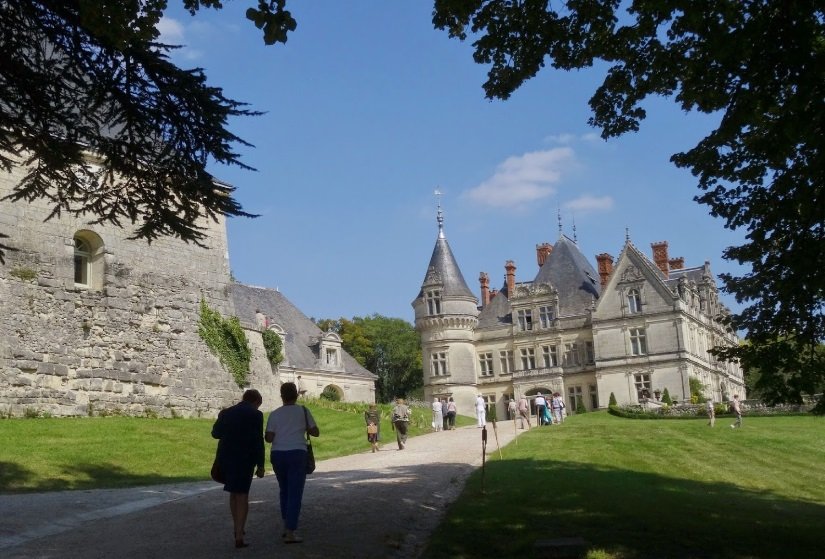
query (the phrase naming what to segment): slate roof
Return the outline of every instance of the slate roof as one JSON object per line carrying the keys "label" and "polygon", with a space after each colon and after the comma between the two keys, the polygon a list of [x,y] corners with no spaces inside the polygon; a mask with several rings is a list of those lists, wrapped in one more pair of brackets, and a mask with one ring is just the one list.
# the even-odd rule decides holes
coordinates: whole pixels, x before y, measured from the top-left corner
{"label": "slate roof", "polygon": [[512,311],[508,294],[506,280],[504,285],[483,309],[479,312],[477,329],[502,327],[512,324]]}
{"label": "slate roof", "polygon": [[592,306],[593,300],[597,300],[600,295],[599,275],[587,259],[581,252],[575,242],[563,235],[555,244],[551,253],[533,281],[534,284],[547,283],[553,286],[559,292],[559,316],[580,315]]}
{"label": "slate roof", "polygon": [[[443,236],[439,235],[435,245],[423,284],[426,285],[431,279],[431,271],[434,270],[438,275],[443,285],[442,292],[442,298],[461,296],[475,298],[475,296],[466,283],[447,241]],[[423,296],[423,285],[421,290],[418,295],[419,298]]]}
{"label": "slate roof", "polygon": [[[284,347],[286,359],[284,365],[298,369],[323,371],[328,374],[343,374],[339,371],[319,368],[318,340],[324,333],[280,292],[273,289],[250,286],[234,282],[231,287],[231,297],[235,307],[236,314],[242,324],[248,327],[257,327],[256,309],[260,310],[270,321],[282,327],[286,333]],[[358,363],[351,355],[342,350],[344,369],[346,375],[376,379],[377,377]]]}

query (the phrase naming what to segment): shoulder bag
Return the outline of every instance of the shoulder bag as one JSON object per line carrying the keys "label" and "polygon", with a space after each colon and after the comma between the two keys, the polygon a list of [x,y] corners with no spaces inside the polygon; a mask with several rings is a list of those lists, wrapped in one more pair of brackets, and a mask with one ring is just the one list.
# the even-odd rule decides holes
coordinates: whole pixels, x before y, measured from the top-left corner
{"label": "shoulder bag", "polygon": [[306,406],[302,406],[303,408],[305,417],[306,433],[307,454],[306,461],[306,473],[311,474],[315,471],[316,467],[313,448],[310,440],[310,436],[308,432],[308,414]]}

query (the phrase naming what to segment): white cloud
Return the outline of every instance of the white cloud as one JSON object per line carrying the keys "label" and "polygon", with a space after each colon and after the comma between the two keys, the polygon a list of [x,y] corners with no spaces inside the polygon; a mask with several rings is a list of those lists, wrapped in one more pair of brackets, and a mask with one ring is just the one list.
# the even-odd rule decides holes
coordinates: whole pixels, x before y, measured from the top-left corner
{"label": "white cloud", "polygon": [[551,196],[556,192],[554,185],[561,181],[562,174],[576,165],[575,155],[571,148],[565,147],[542,151],[530,152],[520,156],[513,156],[508,158],[496,168],[494,175],[475,187],[464,192],[464,196],[477,203],[493,207],[521,208],[532,202]]}
{"label": "white cloud", "polygon": [[158,29],[160,33],[159,42],[169,45],[180,45],[182,48],[171,50],[170,56],[186,60],[194,60],[202,57],[202,51],[186,46],[186,41],[187,29],[182,23],[175,19],[163,16],[158,24]]}
{"label": "white cloud", "polygon": [[564,204],[565,208],[576,212],[583,213],[598,212],[612,210],[614,203],[613,197],[607,196],[598,197],[590,195],[584,195],[569,201]]}
{"label": "white cloud", "polygon": [[604,141],[599,134],[594,132],[590,132],[585,134],[581,136],[581,140],[587,142],[595,143],[599,143]]}
{"label": "white cloud", "polygon": [[552,135],[545,137],[545,142],[551,143],[555,143],[564,145],[568,145],[572,143],[576,139],[574,135],[569,133],[562,133],[560,134]]}

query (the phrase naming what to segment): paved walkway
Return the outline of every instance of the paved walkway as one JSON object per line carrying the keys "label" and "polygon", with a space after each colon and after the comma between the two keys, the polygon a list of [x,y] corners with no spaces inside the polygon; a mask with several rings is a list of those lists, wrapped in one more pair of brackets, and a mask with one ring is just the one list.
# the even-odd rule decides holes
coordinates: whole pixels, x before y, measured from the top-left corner
{"label": "paved walkway", "polygon": [[[481,464],[481,429],[469,426],[453,431],[428,434],[410,439],[405,450],[397,452],[395,442],[385,444],[379,453],[365,453],[318,462],[317,471],[308,478],[299,529],[305,543],[289,545],[281,543],[276,479],[271,475],[252,483],[247,538],[250,548],[234,549],[227,494],[213,481],[117,490],[98,490],[0,496],[0,555],[6,559],[174,558],[304,558],[413,559],[419,557],[431,532],[440,521],[446,505],[458,496],[469,473]],[[498,442],[503,447],[515,437],[512,420],[497,423]],[[494,432],[489,425],[488,460],[499,459]],[[385,440],[395,435],[391,432],[384,433]]]}

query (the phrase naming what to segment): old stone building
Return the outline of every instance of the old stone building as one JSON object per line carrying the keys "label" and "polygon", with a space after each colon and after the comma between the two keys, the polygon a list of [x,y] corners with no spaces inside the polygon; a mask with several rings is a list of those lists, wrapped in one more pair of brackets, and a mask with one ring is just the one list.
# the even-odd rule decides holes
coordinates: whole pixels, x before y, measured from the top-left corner
{"label": "old stone building", "polygon": [[480,299],[469,289],[444,234],[442,213],[438,212],[438,238],[419,294],[413,302],[417,330],[421,336],[424,367],[425,399],[453,397],[463,412],[469,414],[479,393],[504,417],[509,399],[557,392],[564,395],[568,413],[581,404],[589,410],[607,407],[611,392],[619,404],[654,401],[666,387],[673,398],[683,402],[690,399],[690,377],[700,380],[705,396],[721,402],[736,392],[744,398],[744,379],[738,364],[717,361],[707,350],[738,343],[736,335],[721,321],[729,311],[721,304],[709,263],[686,269],[682,258],[669,258],[667,242],[654,243],[652,262],[628,238],[617,259],[608,254],[597,255],[598,272],[580,251],[575,241],[561,234],[555,244],[543,243],[536,247],[538,271],[530,281],[517,281],[515,262],[505,262],[505,281],[499,289],[491,289],[488,274],[480,273]]}
{"label": "old stone building", "polygon": [[[198,335],[201,299],[225,316],[238,316],[253,350],[249,385],[263,392],[266,408],[279,404],[279,383],[303,377],[308,395],[318,395],[328,386],[346,400],[374,401],[374,377],[341,349],[339,339],[321,332],[281,294],[273,290],[244,286],[231,281],[225,222],[205,220],[198,224],[209,232],[202,248],[173,238],[161,238],[149,244],[129,239],[130,229],[88,224],[88,220],[65,215],[46,220],[51,208],[40,199],[29,203],[2,200],[22,178],[23,169],[0,174],[0,229],[11,237],[4,241],[16,250],[7,252],[5,265],[0,265],[0,414],[44,413],[54,415],[86,415],[108,413],[139,415],[213,415],[220,409],[238,400],[242,391]],[[264,354],[261,330],[271,327],[284,339],[285,362],[273,369]]]}

